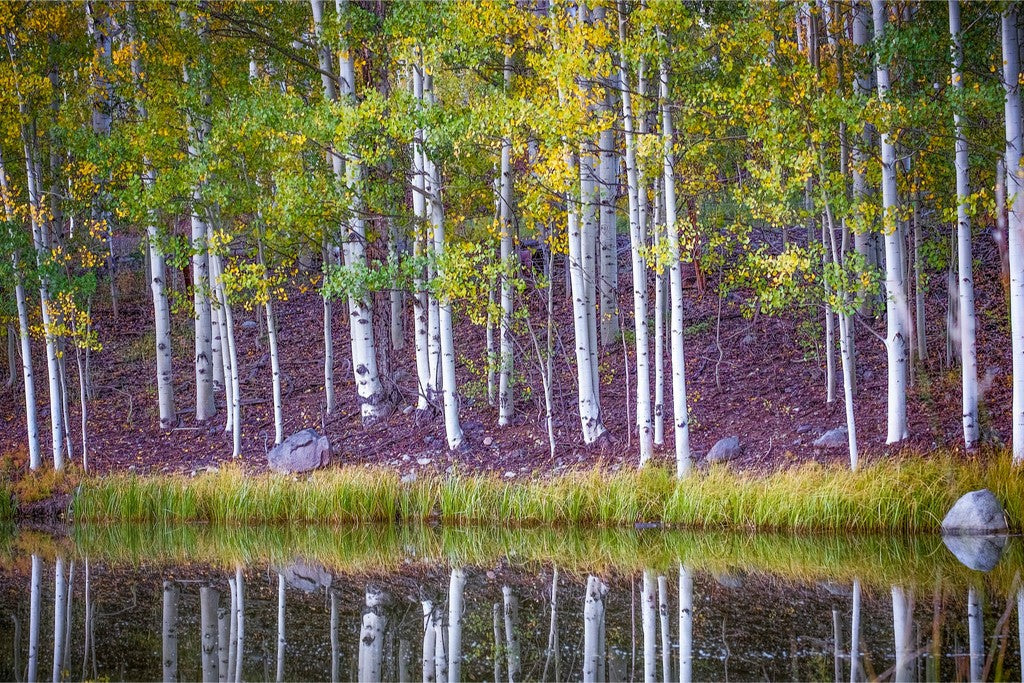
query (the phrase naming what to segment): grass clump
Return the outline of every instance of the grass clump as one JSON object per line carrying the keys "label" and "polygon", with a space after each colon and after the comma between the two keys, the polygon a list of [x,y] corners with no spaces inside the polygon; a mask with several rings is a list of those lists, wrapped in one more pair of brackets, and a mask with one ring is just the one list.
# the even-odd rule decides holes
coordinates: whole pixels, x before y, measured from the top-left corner
{"label": "grass clump", "polygon": [[617,526],[653,522],[693,528],[838,532],[937,532],[944,514],[960,495],[983,486],[991,489],[1005,505],[1011,529],[1021,531],[1024,518],[1024,477],[1005,457],[989,462],[915,457],[877,461],[855,473],[838,466],[807,464],[767,474],[738,472],[719,465],[677,481],[672,472],[660,467],[613,472],[598,468],[544,478],[508,480],[492,474],[458,474],[403,482],[394,470],[360,467],[320,470],[308,476],[246,475],[235,466],[196,476],[120,474],[84,479],[72,508],[76,520],[162,523],[199,521],[227,525],[293,523],[419,522],[434,518],[451,525],[484,524],[590,526]]}

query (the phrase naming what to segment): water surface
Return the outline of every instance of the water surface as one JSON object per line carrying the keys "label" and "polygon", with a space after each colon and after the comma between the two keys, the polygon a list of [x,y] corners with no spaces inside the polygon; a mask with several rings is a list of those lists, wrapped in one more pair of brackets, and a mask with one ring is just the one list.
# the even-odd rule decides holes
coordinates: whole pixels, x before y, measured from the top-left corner
{"label": "water surface", "polygon": [[11,529],[0,541],[0,678],[8,680],[568,680],[1020,680],[1024,598],[1020,585],[1020,539],[998,543],[994,566],[984,572],[964,566],[939,538],[852,538],[686,533],[660,530],[610,531],[409,528],[395,527],[326,528],[80,527],[70,530]]}

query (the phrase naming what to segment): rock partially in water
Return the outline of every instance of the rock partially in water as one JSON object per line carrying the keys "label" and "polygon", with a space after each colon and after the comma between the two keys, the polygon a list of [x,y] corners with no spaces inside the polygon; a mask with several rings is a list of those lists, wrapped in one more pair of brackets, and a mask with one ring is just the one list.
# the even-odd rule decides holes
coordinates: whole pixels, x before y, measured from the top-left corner
{"label": "rock partially in water", "polygon": [[1006,532],[1008,528],[1003,507],[993,493],[987,489],[981,489],[964,494],[952,507],[943,520],[941,527],[944,534],[992,534]]}
{"label": "rock partially in water", "polygon": [[710,463],[715,462],[727,462],[741,455],[742,451],[742,447],[738,436],[731,436],[719,440],[708,452],[705,458],[706,462]]}
{"label": "rock partially in water", "polygon": [[300,562],[296,562],[279,569],[279,573],[284,577],[287,586],[308,593],[316,592],[321,589],[330,587],[334,577],[319,565],[310,565]]}
{"label": "rock partially in water", "polygon": [[946,546],[960,562],[972,570],[986,572],[990,571],[996,567],[1003,553],[1008,542],[1008,537],[1004,535],[943,535],[943,541]]}
{"label": "rock partially in water", "polygon": [[848,429],[844,426],[832,429],[824,433],[813,442],[813,447],[817,449],[827,449],[825,450],[844,448],[848,448]]}
{"label": "rock partially in water", "polygon": [[315,429],[305,429],[294,434],[285,439],[282,443],[275,446],[268,452],[268,465],[271,470],[281,473],[300,473],[327,466],[330,461],[331,453],[330,444],[326,436],[321,436]]}

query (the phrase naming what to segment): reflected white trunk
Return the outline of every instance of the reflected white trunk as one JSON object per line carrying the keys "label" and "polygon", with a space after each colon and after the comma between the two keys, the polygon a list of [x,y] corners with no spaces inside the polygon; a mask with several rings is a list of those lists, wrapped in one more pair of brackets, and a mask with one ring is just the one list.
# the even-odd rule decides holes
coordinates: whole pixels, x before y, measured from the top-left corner
{"label": "reflected white trunk", "polygon": [[434,634],[434,664],[436,677],[439,682],[443,682],[447,680],[447,662],[444,638],[445,638],[443,619],[440,611],[435,608],[432,619]]}
{"label": "reflected white trunk", "polygon": [[230,629],[229,625],[230,609],[225,607],[219,607],[217,614],[218,642],[217,648],[218,662],[218,680],[222,683],[226,683],[229,679],[230,639]]}
{"label": "reflected white trunk", "polygon": [[644,679],[645,683],[654,683],[657,672],[657,604],[656,581],[652,571],[644,570],[642,580],[641,598],[643,642],[643,657]]}
{"label": "reflected white trunk", "polygon": [[603,650],[601,645],[604,617],[604,605],[603,601],[608,589],[602,580],[594,576],[588,577],[584,607],[584,646],[583,679],[584,683],[592,683],[603,679]]}
{"label": "reflected white trunk", "polygon": [[679,598],[680,602],[679,615],[680,650],[679,655],[679,677],[680,683],[689,683],[692,679],[692,636],[693,614],[693,578],[691,569],[680,564],[679,575]]}
{"label": "reflected white trunk", "polygon": [[201,653],[202,679],[204,683],[211,683],[219,680],[219,662],[217,654],[218,639],[217,618],[219,599],[219,592],[214,588],[204,585],[200,590]]}
{"label": "reflected white trunk", "polygon": [[286,648],[286,627],[285,622],[286,600],[285,592],[286,584],[284,576],[279,573],[278,580],[277,629],[277,658],[276,679],[277,683],[282,683],[284,676],[284,668]]}
{"label": "reflected white trunk", "polygon": [[221,678],[229,682],[234,681],[237,662],[237,583],[234,577],[230,577],[228,581],[230,592],[230,606],[226,616],[229,622],[228,635],[228,658],[226,675]]}
{"label": "reflected white trunk", "polygon": [[850,679],[851,683],[855,683],[858,679],[859,668],[860,648],[859,642],[860,636],[860,618],[861,588],[859,579],[854,579],[852,593],[851,632],[850,659]]}
{"label": "reflected white trunk", "polygon": [[561,680],[560,669],[560,662],[559,639],[557,618],[558,569],[556,565],[553,569],[552,584],[550,598],[550,607],[551,611],[550,616],[549,634],[544,669],[541,679],[546,681],[549,669],[552,659],[554,660],[554,680]]}
{"label": "reflected white trunk", "polygon": [[658,593],[662,655],[662,661],[663,679],[664,683],[668,683],[672,680],[671,663],[671,646],[669,616],[668,587],[666,576],[658,576]]}
{"label": "reflected white trunk", "polygon": [[463,596],[466,579],[465,573],[460,567],[452,570],[450,578],[449,595],[448,636],[449,663],[448,680],[452,683],[457,683],[461,677],[463,615],[464,611]]}
{"label": "reflected white trunk", "polygon": [[66,617],[67,583],[64,571],[64,563],[63,558],[58,556],[55,562],[55,587],[54,610],[53,655],[52,680],[57,683],[62,679],[62,668],[64,656],[64,630]]}
{"label": "reflected white trunk", "polygon": [[509,586],[502,586],[504,613],[504,621],[506,644],[508,676],[509,683],[514,683],[521,679],[521,656],[518,635],[518,601]]}
{"label": "reflected white trunk", "polygon": [[494,641],[493,646],[493,662],[494,676],[493,680],[496,682],[502,680],[501,665],[501,657],[503,648],[502,641],[502,606],[498,603],[492,604],[493,632]]}
{"label": "reflected white trunk", "polygon": [[386,600],[386,594],[378,588],[368,587],[366,591],[365,605],[360,636],[358,659],[358,680],[362,682],[377,681],[381,680],[384,641],[383,634],[386,623],[386,618],[383,612],[383,607]]}
{"label": "reflected white trunk", "polygon": [[163,581],[162,642],[162,662],[163,680],[172,683],[178,680],[178,613],[179,587],[171,581]]}
{"label": "reflected white trunk", "polygon": [[332,683],[336,683],[339,679],[340,669],[340,650],[339,627],[339,602],[340,598],[337,592],[333,590],[330,593],[330,631],[331,653],[331,679]]}
{"label": "reflected white trunk", "polygon": [[433,603],[428,600],[422,600],[423,627],[422,666],[422,677],[423,683],[431,683],[437,680],[436,676],[435,665],[436,633],[434,628],[433,609]]}
{"label": "reflected white trunk", "polygon": [[984,648],[984,631],[982,602],[975,587],[970,587],[968,592],[967,609],[969,640],[969,663],[970,681],[974,683],[982,680],[985,655]]}
{"label": "reflected white trunk", "polygon": [[28,683],[35,683],[38,678],[39,640],[41,600],[42,560],[38,555],[32,555],[32,564],[30,590],[30,611],[29,644],[27,679]]}
{"label": "reflected white trunk", "polygon": [[913,603],[912,593],[899,586],[893,586],[891,590],[892,594],[893,625],[895,656],[894,680],[898,682],[903,681],[913,680],[915,660],[914,654]]}
{"label": "reflected white trunk", "polygon": [[234,668],[235,682],[241,683],[243,677],[244,663],[244,644],[245,640],[244,615],[244,582],[243,571],[241,567],[236,567],[235,584],[236,592],[235,617],[237,638],[236,649],[236,663]]}

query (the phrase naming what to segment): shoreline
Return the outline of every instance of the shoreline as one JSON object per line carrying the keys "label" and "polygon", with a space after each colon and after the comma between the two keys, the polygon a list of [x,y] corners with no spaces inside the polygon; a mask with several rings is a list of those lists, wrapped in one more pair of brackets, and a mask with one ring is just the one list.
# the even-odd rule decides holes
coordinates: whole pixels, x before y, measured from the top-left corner
{"label": "shoreline", "polygon": [[392,469],[362,466],[333,467],[302,475],[249,474],[233,466],[192,476],[121,473],[93,476],[45,472],[2,483],[9,495],[0,496],[0,519],[64,520],[70,523],[207,523],[219,525],[266,524],[439,523],[448,525],[495,524],[514,526],[611,527],[646,525],[693,529],[791,532],[936,533],[946,512],[961,495],[980,488],[990,488],[1005,508],[1010,533],[1024,532],[1024,474],[1013,468],[1006,453],[982,462],[941,455],[878,459],[855,473],[839,465],[801,464],[767,473],[744,472],[717,465],[678,480],[666,467],[613,471],[597,468],[544,477],[507,479],[489,473],[431,475],[409,480]]}

